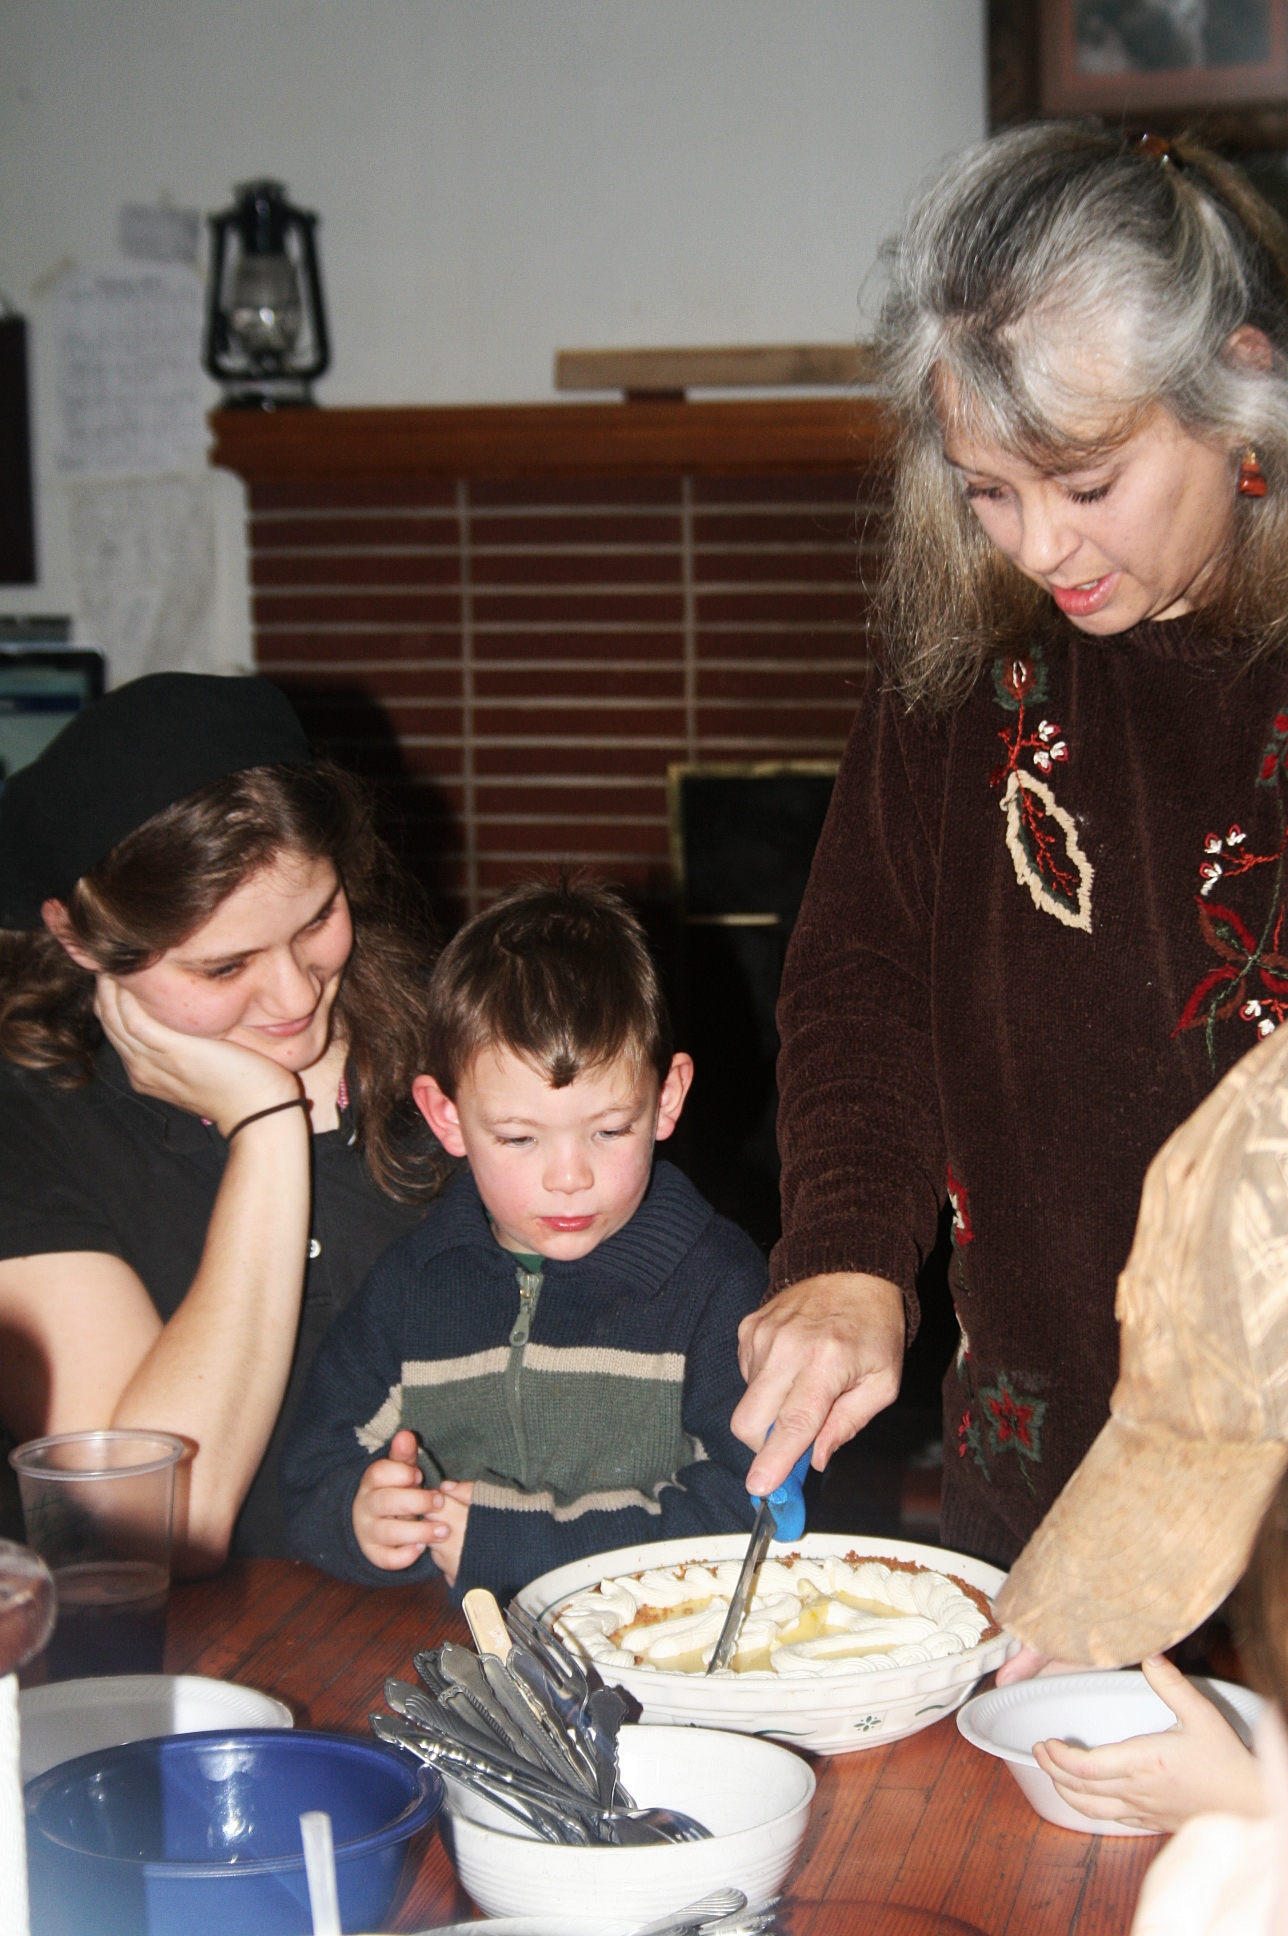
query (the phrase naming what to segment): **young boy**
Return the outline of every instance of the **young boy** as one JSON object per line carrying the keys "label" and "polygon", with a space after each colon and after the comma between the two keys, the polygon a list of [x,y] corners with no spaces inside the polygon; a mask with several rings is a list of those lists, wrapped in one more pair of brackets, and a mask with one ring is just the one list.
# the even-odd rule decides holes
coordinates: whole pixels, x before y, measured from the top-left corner
{"label": "young boy", "polygon": [[751,1455],[730,1433],[729,1418],[744,1388],[737,1361],[737,1326],[766,1290],[766,1265],[751,1239],[712,1210],[673,1165],[653,1160],[655,1143],[673,1134],[693,1075],[691,1057],[672,1053],[667,1012],[642,929],[617,894],[596,884],[518,886],[469,923],[442,953],[430,984],[426,1072],[413,1085],[416,1102],[445,1149],[469,1164],[413,1231],[385,1252],[323,1342],[282,1465],[283,1504],[300,1555],[338,1576],[379,1584],[390,1571],[421,1580],[436,1567],[458,1591],[484,1584],[503,1597],[536,1575],[582,1555],[641,1542],[749,1528],[753,1514],[744,1482]]}

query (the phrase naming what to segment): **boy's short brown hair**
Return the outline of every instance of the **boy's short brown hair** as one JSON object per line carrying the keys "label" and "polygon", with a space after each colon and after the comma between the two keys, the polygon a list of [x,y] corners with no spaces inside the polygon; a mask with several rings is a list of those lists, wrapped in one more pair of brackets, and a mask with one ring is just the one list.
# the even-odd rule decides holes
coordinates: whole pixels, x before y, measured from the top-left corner
{"label": "boy's short brown hair", "polygon": [[480,1053],[505,1047],[538,1068],[555,1088],[566,1087],[585,1071],[601,1069],[625,1053],[654,1068],[664,1081],[672,1060],[672,1035],[666,1003],[643,928],[618,892],[588,877],[561,875],[556,882],[532,881],[512,887],[461,929],[440,955],[430,983],[427,1025],[427,1071],[453,1099],[460,1079]]}

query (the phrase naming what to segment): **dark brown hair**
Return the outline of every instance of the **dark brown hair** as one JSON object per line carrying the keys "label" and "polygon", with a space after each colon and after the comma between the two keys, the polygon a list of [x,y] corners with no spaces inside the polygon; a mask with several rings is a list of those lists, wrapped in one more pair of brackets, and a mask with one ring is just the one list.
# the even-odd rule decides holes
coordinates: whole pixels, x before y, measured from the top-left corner
{"label": "dark brown hair", "polygon": [[536,1066],[556,1089],[566,1087],[585,1071],[601,1069],[625,1053],[653,1067],[664,1081],[672,1059],[670,1018],[642,925],[616,891],[588,877],[561,874],[556,882],[525,882],[504,892],[493,905],[468,923],[441,953],[430,984],[426,1069],[453,1099],[461,1076],[480,1053],[495,1047],[507,1048]]}
{"label": "dark brown hair", "polygon": [[1283,1713],[1288,1717],[1288,1471],[1279,1483],[1262,1520],[1245,1574],[1236,1593],[1234,1607],[1239,1651],[1253,1687],[1275,1699]]}
{"label": "dark brown hair", "polygon": [[[143,823],[75,884],[66,904],[71,931],[80,947],[108,974],[135,973],[197,931],[229,895],[280,854],[295,853],[332,862],[350,904],[355,940],[335,1004],[335,1025],[348,1043],[348,1076],[359,1144],[375,1182],[389,1195],[409,1200],[433,1193],[443,1178],[444,1158],[427,1145],[410,1087],[422,1064],[423,1013],[432,957],[428,926],[415,889],[374,827],[370,798],[359,780],[324,760],[311,766],[259,766],[213,782]],[[94,975],[78,966],[50,932],[0,933],[0,1056],[74,1086],[89,1081],[102,1032],[93,1012]]]}

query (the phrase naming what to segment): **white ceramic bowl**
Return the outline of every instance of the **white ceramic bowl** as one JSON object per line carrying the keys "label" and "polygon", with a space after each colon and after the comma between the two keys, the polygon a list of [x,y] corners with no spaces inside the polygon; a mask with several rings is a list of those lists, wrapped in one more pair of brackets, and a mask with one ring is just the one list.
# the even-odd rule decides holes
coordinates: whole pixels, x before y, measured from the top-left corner
{"label": "white ceramic bowl", "polygon": [[[814,1753],[835,1754],[888,1742],[916,1732],[958,1708],[980,1677],[1001,1665],[1019,1646],[1009,1635],[1001,1634],[962,1654],[911,1666],[792,1679],[767,1670],[715,1678],[649,1668],[606,1668],[605,1679],[626,1686],[643,1704],[645,1722],[701,1726],[776,1737]],[[741,1559],[746,1552],[746,1536],[735,1534],[662,1542],[593,1555],[543,1575],[521,1591],[518,1602],[535,1618],[552,1618],[568,1598],[606,1578],[684,1562]],[[1006,1575],[985,1563],[947,1550],[897,1540],[829,1534],[808,1534],[783,1549],[817,1559],[854,1553],[865,1558],[895,1558],[958,1577],[992,1598]]]}
{"label": "white ceramic bowl", "polygon": [[[956,1721],[961,1734],[976,1747],[1003,1760],[1036,1812],[1052,1824],[1092,1835],[1140,1836],[1148,1831],[1087,1816],[1063,1801],[1031,1752],[1036,1742],[1058,1738],[1078,1746],[1095,1747],[1168,1730],[1176,1719],[1139,1671],[1114,1671],[1039,1677],[982,1693],[960,1710]],[[1209,1697],[1250,1747],[1252,1729],[1265,1702],[1250,1690],[1222,1681],[1194,1677],[1193,1684]]]}
{"label": "white ceramic bowl", "polygon": [[692,1816],[713,1831],[709,1840],[634,1848],[590,1848],[552,1844],[524,1834],[511,1819],[476,1795],[447,1782],[454,1861],[463,1887],[489,1917],[542,1916],[568,1912],[593,1919],[602,1936],[616,1936],[724,1886],[740,1888],[752,1909],[766,1906],[776,1896],[803,1839],[816,1780],[805,1759],[768,1742],[714,1731],[669,1727],[625,1727],[619,1735],[621,1778],[639,1805],[668,1805]]}
{"label": "white ceramic bowl", "polygon": [[284,1703],[247,1687],[196,1676],[139,1675],[98,1677],[58,1682],[20,1692],[21,1774],[24,1783],[69,1759],[143,1739],[216,1729],[291,1728],[294,1717]]}

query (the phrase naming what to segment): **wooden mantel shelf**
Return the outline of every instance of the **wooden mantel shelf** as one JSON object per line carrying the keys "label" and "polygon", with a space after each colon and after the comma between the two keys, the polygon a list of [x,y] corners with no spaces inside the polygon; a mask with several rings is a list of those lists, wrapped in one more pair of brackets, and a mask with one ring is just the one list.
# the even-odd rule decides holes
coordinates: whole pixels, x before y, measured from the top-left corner
{"label": "wooden mantel shelf", "polygon": [[696,475],[832,474],[863,469],[880,457],[883,443],[880,406],[871,398],[806,398],[686,402],[650,401],[437,407],[317,408],[266,413],[216,410],[210,417],[215,439],[210,463],[234,471],[253,484],[418,476],[499,480]]}

